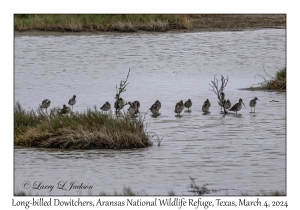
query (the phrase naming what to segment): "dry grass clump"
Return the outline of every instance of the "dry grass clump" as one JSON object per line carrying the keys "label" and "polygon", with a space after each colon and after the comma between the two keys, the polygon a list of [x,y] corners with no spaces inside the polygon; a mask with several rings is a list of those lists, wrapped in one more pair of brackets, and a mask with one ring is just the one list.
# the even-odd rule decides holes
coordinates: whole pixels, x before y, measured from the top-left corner
{"label": "dry grass clump", "polygon": [[280,91],[282,90],[286,90],[286,67],[284,67],[284,68],[277,72],[275,78],[269,75],[267,75],[273,79],[268,80],[263,77],[260,75],[264,80],[264,82],[260,83],[261,87],[260,87],[261,89],[274,90]]}
{"label": "dry grass clump", "polygon": [[14,139],[15,145],[26,146],[49,148],[74,149],[113,149],[136,148],[140,148],[147,147],[152,145],[151,138],[147,134],[142,118],[133,118],[127,115],[120,115],[116,117],[112,115],[107,115],[97,111],[89,109],[83,113],[72,113],[69,115],[60,115],[57,108],[51,109],[48,115],[39,110],[35,111],[32,110],[26,111],[22,109],[20,104],[16,102],[14,113]]}
{"label": "dry grass clump", "polygon": [[268,81],[265,85],[264,87],[265,89],[274,90],[285,90],[286,88],[286,78],[279,78],[277,79],[276,77],[276,79]]}

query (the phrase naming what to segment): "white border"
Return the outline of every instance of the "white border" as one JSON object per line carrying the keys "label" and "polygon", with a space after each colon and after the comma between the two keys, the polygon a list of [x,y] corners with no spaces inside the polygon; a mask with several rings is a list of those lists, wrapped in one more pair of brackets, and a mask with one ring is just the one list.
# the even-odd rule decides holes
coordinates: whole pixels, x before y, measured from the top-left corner
{"label": "white border", "polygon": [[[1,180],[2,184],[0,189],[1,205],[8,209],[12,208],[12,199],[19,200],[32,200],[32,197],[13,197],[13,93],[13,14],[16,13],[217,13],[287,13],[287,67],[289,71],[287,75],[288,84],[287,103],[287,175],[287,197],[263,197],[260,199],[265,201],[279,200],[288,201],[289,208],[294,210],[297,205],[299,180],[299,170],[297,153],[299,152],[298,141],[296,130],[299,129],[298,124],[298,115],[299,111],[297,100],[299,94],[297,89],[299,70],[298,60],[299,60],[299,28],[299,11],[296,10],[297,6],[296,1],[291,2],[273,1],[239,1],[168,1],[154,0],[150,1],[130,0],[124,1],[120,0],[116,1],[85,1],[83,2],[55,0],[51,1],[39,1],[35,0],[27,1],[18,0],[16,1],[5,1],[1,3],[0,21],[1,31],[1,73],[0,77],[1,81],[1,115],[1,142]],[[225,200],[238,200],[238,198],[248,198],[254,200],[254,197],[220,197]],[[107,199],[122,200],[126,199],[126,197],[107,197]],[[82,200],[98,200],[98,197],[83,197]],[[76,199],[76,197],[55,197],[63,200]],[[154,197],[140,197],[144,200],[150,200]],[[216,206],[211,209],[224,209]],[[215,200],[215,197],[210,197],[211,200]],[[246,209],[249,207],[241,208],[237,209]]]}

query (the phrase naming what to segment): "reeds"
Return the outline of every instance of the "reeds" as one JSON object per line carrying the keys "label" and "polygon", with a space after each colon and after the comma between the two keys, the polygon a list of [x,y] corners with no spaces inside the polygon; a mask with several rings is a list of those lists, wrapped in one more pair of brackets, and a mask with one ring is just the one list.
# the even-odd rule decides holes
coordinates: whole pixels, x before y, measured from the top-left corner
{"label": "reeds", "polygon": [[139,30],[152,31],[166,31],[172,29],[187,29],[191,27],[191,24],[188,18],[188,15],[174,14],[14,14],[14,29],[20,31],[34,30],[51,31],[71,31],[75,32],[108,31],[135,32]]}
{"label": "reeds", "polygon": [[49,148],[74,149],[114,149],[137,148],[141,148],[150,146],[153,144],[150,137],[148,137],[144,123],[144,120],[140,118],[133,118],[124,114],[120,114],[117,116],[110,114],[104,114],[96,110],[88,109],[82,113],[72,113],[68,115],[60,115],[57,107],[49,110],[49,114],[43,112],[39,109],[26,111],[21,107],[20,103],[17,102],[14,108],[14,145]]}
{"label": "reeds", "polygon": [[212,31],[243,30],[253,28],[284,28],[286,25],[286,14],[14,14],[14,29],[17,31],[28,31],[32,30],[43,31],[68,32],[81,32],[114,31],[124,32],[151,31],[165,32],[171,30],[183,30],[206,31]]}
{"label": "reeds", "polygon": [[273,77],[269,75],[265,72],[271,79],[268,80],[263,77],[264,76],[258,75],[261,76],[264,80],[264,82],[260,83],[260,87],[258,88],[263,89],[270,90],[285,91],[286,89],[286,67],[284,67],[276,73],[276,77]]}

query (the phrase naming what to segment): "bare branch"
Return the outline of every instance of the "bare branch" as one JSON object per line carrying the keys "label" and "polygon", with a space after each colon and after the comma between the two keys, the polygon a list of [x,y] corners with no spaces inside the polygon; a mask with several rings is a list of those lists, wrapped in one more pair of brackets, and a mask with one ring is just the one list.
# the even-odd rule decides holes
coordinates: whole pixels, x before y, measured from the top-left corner
{"label": "bare branch", "polygon": [[264,65],[263,67],[264,71],[267,75],[273,79],[276,79],[268,74],[267,73],[265,70]]}
{"label": "bare branch", "polygon": [[[121,93],[126,91],[126,88],[125,90],[126,86],[130,83],[127,83],[127,81],[129,77],[130,71],[130,67],[125,81],[121,80],[119,88],[116,85],[116,92],[117,92],[115,97],[116,101],[115,103],[120,103],[118,102],[121,97]],[[123,103],[123,99],[122,102],[121,106],[123,107],[129,103],[127,102],[126,101],[124,105]],[[117,112],[117,107],[116,109],[116,114]]]}
{"label": "bare branch", "polygon": [[227,113],[227,111],[225,109],[225,99],[223,100],[222,101],[221,94],[224,90],[227,84],[229,79],[227,75],[227,78],[225,78],[222,74],[221,76],[221,84],[219,89],[219,81],[214,75],[214,80],[210,82],[212,83],[210,84],[209,84],[212,88],[212,90],[210,89],[208,89],[214,92],[217,96],[219,100],[222,104],[222,106],[224,110],[224,115],[228,114]]}

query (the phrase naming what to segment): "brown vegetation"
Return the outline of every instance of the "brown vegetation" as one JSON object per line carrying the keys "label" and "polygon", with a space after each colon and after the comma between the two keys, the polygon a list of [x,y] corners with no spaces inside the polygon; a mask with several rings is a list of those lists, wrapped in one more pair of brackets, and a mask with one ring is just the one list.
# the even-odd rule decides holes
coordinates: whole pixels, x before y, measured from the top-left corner
{"label": "brown vegetation", "polygon": [[184,30],[185,31],[227,31],[251,29],[264,28],[286,28],[286,14],[181,14],[153,15],[149,14],[145,15],[137,14],[122,14],[110,15],[102,14],[98,15],[92,14],[75,15],[71,14],[67,15],[50,15],[16,14],[14,17],[14,27],[15,31],[39,31],[72,32],[105,32],[110,31],[127,32],[150,31],[155,31],[159,32]]}
{"label": "brown vegetation", "polygon": [[39,110],[35,111],[33,110],[25,111],[18,102],[14,110],[14,141],[15,145],[22,146],[49,148],[72,149],[117,149],[140,148],[151,146],[153,138],[146,130],[146,126],[141,118],[133,118],[127,115],[120,114],[116,117],[111,114],[104,114],[96,110],[88,110],[82,113],[72,113],[68,115],[62,115],[58,113],[56,108],[51,109],[49,115]]}

